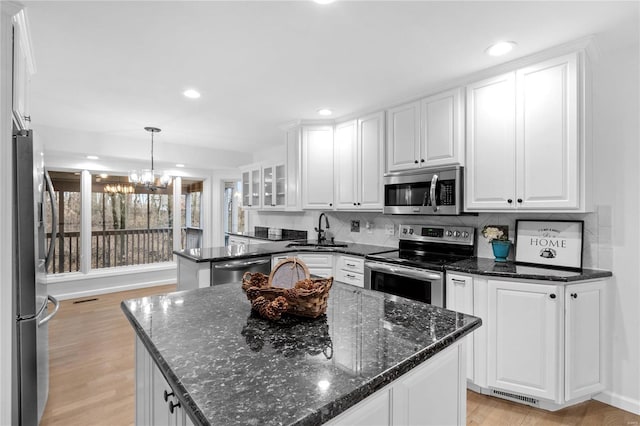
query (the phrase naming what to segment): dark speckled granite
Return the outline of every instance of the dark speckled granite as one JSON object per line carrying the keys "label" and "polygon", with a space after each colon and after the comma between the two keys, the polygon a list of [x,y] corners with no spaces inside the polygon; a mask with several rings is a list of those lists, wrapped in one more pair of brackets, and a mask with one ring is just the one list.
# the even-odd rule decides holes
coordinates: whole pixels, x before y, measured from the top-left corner
{"label": "dark speckled granite", "polygon": [[612,276],[611,271],[599,270],[583,269],[579,272],[516,264],[513,262],[500,263],[488,258],[474,258],[461,261],[446,266],[446,271],[462,272],[477,275],[495,276],[499,277],[521,279],[529,279],[562,282],[571,282],[602,278]]}
{"label": "dark speckled granite", "polygon": [[123,311],[196,424],[289,425],[317,425],[325,422],[357,403],[480,326],[481,319],[428,305],[335,282],[331,290],[326,315],[315,320],[287,317],[279,322],[269,322],[251,314],[250,303],[237,283],[122,302]]}
{"label": "dark speckled granite", "polygon": [[361,256],[388,251],[393,251],[397,248],[390,247],[351,243],[342,243],[348,245],[345,247],[324,247],[319,249],[313,246],[307,247],[286,247],[290,244],[294,244],[290,241],[281,241],[283,242],[263,243],[248,247],[240,246],[216,247],[202,248],[179,250],[173,251],[176,255],[199,263],[201,262],[220,261],[234,259],[261,257],[291,252],[319,252],[323,251]]}

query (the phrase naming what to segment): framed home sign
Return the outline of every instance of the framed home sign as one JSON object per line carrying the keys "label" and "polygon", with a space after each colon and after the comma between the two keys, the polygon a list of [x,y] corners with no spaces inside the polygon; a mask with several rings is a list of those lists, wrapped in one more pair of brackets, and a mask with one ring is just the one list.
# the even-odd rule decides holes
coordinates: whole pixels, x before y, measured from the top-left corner
{"label": "framed home sign", "polygon": [[576,269],[582,269],[583,235],[583,221],[558,221],[536,220],[516,220],[516,249],[515,262],[542,265],[552,267]]}

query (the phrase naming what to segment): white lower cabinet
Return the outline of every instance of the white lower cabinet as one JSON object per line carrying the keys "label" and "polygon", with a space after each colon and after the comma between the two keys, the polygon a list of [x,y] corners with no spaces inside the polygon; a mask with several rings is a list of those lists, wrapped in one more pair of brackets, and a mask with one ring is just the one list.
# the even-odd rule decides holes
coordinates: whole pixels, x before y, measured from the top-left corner
{"label": "white lower cabinet", "polygon": [[602,342],[606,284],[604,280],[561,285],[524,281],[488,280],[487,321],[483,326],[487,327],[487,387],[505,392],[518,400],[518,395],[540,398],[539,405],[543,408],[556,409],[579,402],[604,389],[605,385],[603,374],[603,346]]}
{"label": "white lower cabinet", "polygon": [[547,399],[559,402],[559,389],[561,382],[559,372],[560,362],[561,316],[563,309],[564,293],[554,285],[530,284],[519,282],[489,280],[488,315],[488,386]]}
{"label": "white lower cabinet", "polygon": [[335,280],[346,283],[363,288],[364,288],[364,258],[344,255],[337,255],[335,265],[336,272],[335,273]]}
{"label": "white lower cabinet", "polygon": [[197,262],[177,256],[177,291],[188,290],[207,287],[211,285],[211,262]]}
{"label": "white lower cabinet", "polygon": [[306,264],[309,269],[310,274],[325,278],[333,276],[333,254],[329,253],[298,253],[296,256]]}
{"label": "white lower cabinet", "polygon": [[135,417],[137,426],[193,426],[193,423],[186,413],[171,387],[167,382],[147,351],[140,339],[136,337],[135,351],[136,361],[136,412]]}
{"label": "white lower cabinet", "polygon": [[500,396],[554,410],[580,402],[605,388],[603,362],[604,346],[603,341],[607,280],[557,284],[547,281],[493,279],[489,277],[447,273],[446,308],[480,317],[484,324],[467,338],[467,377],[470,388],[487,394]]}
{"label": "white lower cabinet", "polygon": [[[471,276],[452,274],[446,274],[446,308],[455,311],[471,315],[474,315],[473,280]],[[474,376],[474,337],[475,331],[466,337],[467,349],[467,379],[473,380]]]}
{"label": "white lower cabinet", "polygon": [[228,245],[231,246],[239,246],[243,248],[244,249],[248,248],[250,243],[248,238],[230,235],[228,239]]}
{"label": "white lower cabinet", "polygon": [[389,385],[376,392],[340,415],[325,424],[331,425],[466,425],[466,415],[465,352],[463,342],[459,341],[396,380]]}

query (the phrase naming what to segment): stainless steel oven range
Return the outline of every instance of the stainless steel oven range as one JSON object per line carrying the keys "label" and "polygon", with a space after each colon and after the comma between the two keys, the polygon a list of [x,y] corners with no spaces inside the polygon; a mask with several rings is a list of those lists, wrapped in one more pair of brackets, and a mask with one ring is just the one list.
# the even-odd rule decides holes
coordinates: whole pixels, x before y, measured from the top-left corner
{"label": "stainless steel oven range", "polygon": [[365,263],[365,287],[371,289],[431,304],[445,308],[445,271],[444,267],[448,264],[474,256],[475,252],[475,227],[437,225],[401,225],[399,229],[399,250],[366,256]]}

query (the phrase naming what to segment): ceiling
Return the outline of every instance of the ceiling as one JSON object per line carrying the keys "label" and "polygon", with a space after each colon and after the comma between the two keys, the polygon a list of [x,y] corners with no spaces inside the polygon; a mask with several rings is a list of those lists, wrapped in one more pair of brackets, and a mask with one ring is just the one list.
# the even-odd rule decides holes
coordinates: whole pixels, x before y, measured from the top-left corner
{"label": "ceiling", "polygon": [[[447,83],[479,70],[588,35],[600,34],[603,43],[616,44],[638,26],[638,3],[605,1],[529,2],[460,2],[452,1],[372,2],[340,0],[325,6],[308,1],[242,1],[80,2],[26,1],[37,73],[32,78],[32,117],[40,126],[99,134],[104,138],[127,138],[148,145],[149,137],[143,126],[161,127],[160,142],[250,153],[283,143],[282,126],[295,120],[320,118],[315,111],[323,106],[331,108],[337,117],[387,106],[447,87]],[[496,59],[483,53],[487,47],[500,39],[518,42],[516,51]],[[188,88],[200,90],[202,97],[194,101],[181,95]]]}

